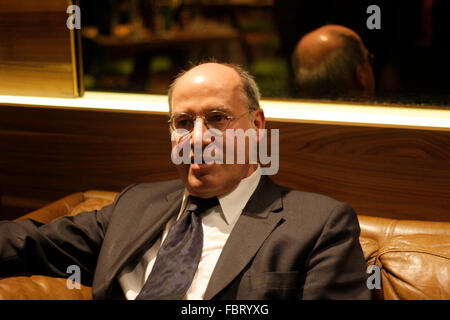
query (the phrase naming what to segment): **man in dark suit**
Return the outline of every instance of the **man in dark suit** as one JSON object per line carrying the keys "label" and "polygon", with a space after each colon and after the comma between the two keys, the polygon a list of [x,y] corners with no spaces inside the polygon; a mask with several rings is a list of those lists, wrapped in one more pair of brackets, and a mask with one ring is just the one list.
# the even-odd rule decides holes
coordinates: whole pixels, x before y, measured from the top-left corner
{"label": "man in dark suit", "polygon": [[[120,193],[112,204],[100,210],[63,218],[46,225],[27,220],[16,222],[0,222],[0,277],[20,274],[35,273],[65,277],[68,265],[77,265],[81,268],[82,282],[93,287],[93,296],[97,299],[125,298],[132,299],[143,297],[147,284],[158,277],[156,270],[162,268],[170,280],[159,287],[170,288],[169,281],[183,274],[185,267],[181,263],[173,266],[161,263],[166,240],[174,241],[172,230],[185,216],[186,209],[194,199],[216,199],[217,203],[200,214],[203,241],[194,274],[180,298],[189,299],[367,299],[370,295],[366,285],[365,263],[358,239],[359,227],[355,212],[347,205],[324,196],[292,190],[275,185],[257,164],[250,164],[247,152],[244,163],[208,163],[203,161],[176,165],[181,180],[131,185]],[[259,90],[250,75],[237,66],[206,62],[197,66],[179,76],[169,90],[171,132],[185,128],[189,133],[191,160],[195,157],[195,144],[200,145],[203,151],[213,140],[203,138],[204,131],[214,128],[223,131],[227,129],[261,129],[265,127],[264,113],[259,106]],[[173,139],[174,147],[181,141]]]}

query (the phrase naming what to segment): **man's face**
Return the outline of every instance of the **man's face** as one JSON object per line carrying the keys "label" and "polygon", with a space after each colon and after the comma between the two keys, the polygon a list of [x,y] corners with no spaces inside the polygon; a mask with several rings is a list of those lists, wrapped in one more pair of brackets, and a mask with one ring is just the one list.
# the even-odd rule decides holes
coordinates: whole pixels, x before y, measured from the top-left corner
{"label": "man's face", "polygon": [[[250,128],[257,129],[264,125],[264,116],[262,110],[253,112],[251,117],[247,112],[248,108],[246,100],[242,95],[240,78],[236,71],[229,67],[213,63],[207,63],[193,68],[178,79],[172,95],[172,114],[179,113],[188,113],[195,116],[201,116],[212,110],[222,110],[232,117],[239,117],[230,122],[228,129],[241,129],[246,130]],[[190,194],[204,198],[225,194],[233,190],[242,179],[250,175],[255,169],[255,165],[247,164],[234,164],[211,164],[201,163],[181,164],[176,166],[178,172]],[[200,143],[203,151],[211,142],[202,140],[203,134],[207,129],[201,117],[196,119],[194,128],[190,135],[191,162],[193,162],[194,152],[194,143]],[[172,148],[176,145],[178,141],[172,141]],[[224,146],[226,141],[224,132],[223,139]]]}

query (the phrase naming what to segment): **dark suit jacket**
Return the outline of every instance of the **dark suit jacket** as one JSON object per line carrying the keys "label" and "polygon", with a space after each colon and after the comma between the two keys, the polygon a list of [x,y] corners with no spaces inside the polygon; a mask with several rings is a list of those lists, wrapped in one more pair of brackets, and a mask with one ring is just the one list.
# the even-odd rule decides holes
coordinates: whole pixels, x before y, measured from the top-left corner
{"label": "dark suit jacket", "polygon": [[[212,275],[204,299],[368,299],[370,295],[366,285],[366,266],[358,239],[359,225],[354,211],[347,205],[324,196],[292,190],[275,185],[267,176],[262,176],[259,184],[240,216],[223,250]],[[69,265],[78,265],[81,269],[81,283],[93,286],[93,296],[97,299],[124,298],[116,277],[126,265],[138,261],[159,236],[170,217],[177,214],[180,209],[184,187],[180,180],[139,184],[130,186],[117,196],[114,203],[98,211],[83,213],[73,217],[65,217],[44,226],[30,220],[16,222],[0,222],[0,276],[23,274],[40,274],[67,277],[66,270]]]}

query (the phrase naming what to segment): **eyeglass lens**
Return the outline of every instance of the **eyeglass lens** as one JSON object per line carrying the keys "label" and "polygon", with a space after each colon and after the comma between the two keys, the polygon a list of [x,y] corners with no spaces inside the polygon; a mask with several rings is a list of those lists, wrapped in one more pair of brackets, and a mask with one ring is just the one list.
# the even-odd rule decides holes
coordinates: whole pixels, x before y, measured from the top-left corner
{"label": "eyeglass lens", "polygon": [[[225,130],[228,125],[230,118],[227,114],[221,111],[210,111],[202,117],[205,121],[206,128],[212,129]],[[173,115],[172,120],[172,126],[175,130],[179,129],[183,129],[188,131],[192,131],[194,127],[195,123],[196,117],[190,114],[180,113],[182,114],[177,114]]]}

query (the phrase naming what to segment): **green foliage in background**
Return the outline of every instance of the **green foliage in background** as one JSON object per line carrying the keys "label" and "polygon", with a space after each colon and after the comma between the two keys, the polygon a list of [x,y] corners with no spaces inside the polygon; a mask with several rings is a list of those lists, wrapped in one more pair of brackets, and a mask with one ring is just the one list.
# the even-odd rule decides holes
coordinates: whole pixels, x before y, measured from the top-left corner
{"label": "green foliage in background", "polygon": [[149,69],[149,72],[153,74],[156,73],[160,73],[169,72],[173,66],[171,61],[170,58],[163,56],[155,56],[151,61]]}
{"label": "green foliage in background", "polygon": [[284,59],[274,58],[272,59],[262,59],[257,61],[250,66],[249,70],[257,82],[263,97],[285,97],[289,95],[289,67]]}

